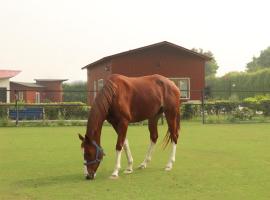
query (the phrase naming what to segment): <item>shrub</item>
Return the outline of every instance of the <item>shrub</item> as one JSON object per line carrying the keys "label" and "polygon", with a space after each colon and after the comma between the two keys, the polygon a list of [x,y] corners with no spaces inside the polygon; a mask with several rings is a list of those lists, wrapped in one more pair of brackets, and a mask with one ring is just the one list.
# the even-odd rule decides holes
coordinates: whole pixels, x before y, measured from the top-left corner
{"label": "shrub", "polygon": [[244,107],[242,108],[238,108],[233,111],[233,119],[246,120],[251,120],[254,114],[254,113],[251,109]]}
{"label": "shrub", "polygon": [[70,102],[69,103],[53,104],[49,104],[45,105],[44,104],[46,120],[47,119],[53,120],[58,119],[66,120],[71,119],[87,119],[89,108],[86,104],[79,102]]}
{"label": "shrub", "polygon": [[0,108],[0,118],[3,119],[7,119],[8,117],[8,106],[6,105],[2,105],[1,103]]}
{"label": "shrub", "polygon": [[192,105],[190,104],[183,104],[181,107],[181,115],[183,116],[180,116],[184,119],[191,119],[193,117],[193,113],[194,113],[192,109]]}

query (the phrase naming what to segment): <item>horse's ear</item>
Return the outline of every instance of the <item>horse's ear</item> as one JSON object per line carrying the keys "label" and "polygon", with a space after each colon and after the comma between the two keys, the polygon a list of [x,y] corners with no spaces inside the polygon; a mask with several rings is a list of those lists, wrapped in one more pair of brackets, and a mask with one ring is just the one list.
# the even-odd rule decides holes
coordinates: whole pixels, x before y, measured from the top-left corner
{"label": "horse's ear", "polygon": [[78,134],[79,138],[82,142],[84,141],[84,137],[80,134]]}

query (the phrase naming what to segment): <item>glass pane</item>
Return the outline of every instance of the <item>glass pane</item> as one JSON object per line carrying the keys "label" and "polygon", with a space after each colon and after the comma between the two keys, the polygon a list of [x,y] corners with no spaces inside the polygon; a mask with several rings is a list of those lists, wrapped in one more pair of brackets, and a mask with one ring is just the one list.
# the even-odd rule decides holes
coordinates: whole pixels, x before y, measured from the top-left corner
{"label": "glass pane", "polygon": [[101,80],[98,80],[98,91],[100,91],[103,87],[103,79],[99,79]]}
{"label": "glass pane", "polygon": [[183,79],[181,80],[180,81],[180,85],[181,97],[184,98],[188,98],[188,80]]}
{"label": "glass pane", "polygon": [[171,82],[172,80],[179,89],[179,86],[178,79],[171,79]]}

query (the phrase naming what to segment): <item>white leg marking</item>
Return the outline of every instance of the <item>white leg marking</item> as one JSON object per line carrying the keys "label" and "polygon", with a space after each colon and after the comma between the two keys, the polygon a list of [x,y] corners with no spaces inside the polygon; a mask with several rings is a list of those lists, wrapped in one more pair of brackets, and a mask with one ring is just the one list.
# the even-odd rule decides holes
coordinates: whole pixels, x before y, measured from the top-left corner
{"label": "white leg marking", "polygon": [[154,149],[155,144],[152,140],[147,151],[146,156],[144,160],[140,165],[139,168],[143,169],[146,168],[147,164],[151,161],[151,157]]}
{"label": "white leg marking", "polygon": [[130,149],[128,141],[128,139],[126,139],[124,145],[124,149],[128,163],[128,166],[124,172],[125,174],[129,174],[133,172],[133,159]]}
{"label": "white leg marking", "polygon": [[118,178],[118,174],[121,167],[121,155],[122,151],[116,151],[116,162],[114,170],[110,178],[113,179]]}
{"label": "white leg marking", "polygon": [[166,171],[170,171],[172,168],[174,162],[175,162],[176,149],[176,145],[173,141],[172,143],[172,147],[171,156],[170,154],[169,160],[165,168]]}

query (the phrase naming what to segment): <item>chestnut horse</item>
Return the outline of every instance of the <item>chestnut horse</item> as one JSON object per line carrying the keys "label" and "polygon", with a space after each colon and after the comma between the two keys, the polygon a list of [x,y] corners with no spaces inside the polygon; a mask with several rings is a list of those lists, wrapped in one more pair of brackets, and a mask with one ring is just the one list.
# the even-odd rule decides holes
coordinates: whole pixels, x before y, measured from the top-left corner
{"label": "chestnut horse", "polygon": [[128,124],[132,122],[137,122],[148,119],[148,123],[151,141],[144,160],[139,166],[141,169],[145,168],[151,159],[152,152],[158,138],[157,124],[160,117],[164,112],[168,126],[168,131],[165,138],[166,146],[171,140],[172,146],[172,151],[170,155],[169,160],[165,168],[168,171],[172,169],[173,162],[175,162],[176,147],[180,125],[180,113],[179,109],[180,103],[180,91],[172,81],[160,75],[154,75],[132,78],[121,75],[114,74],[109,77],[104,86],[95,99],[90,112],[85,137],[78,135],[82,142],[81,147],[83,151],[85,170],[85,175],[87,179],[94,179],[98,167],[102,159],[104,154],[100,144],[101,131],[103,123],[106,119],[112,125],[118,136],[116,146],[116,163],[111,178],[117,178],[120,169],[121,153],[123,148],[128,161],[128,166],[124,173],[133,173],[133,160],[126,135],[127,133]]}

